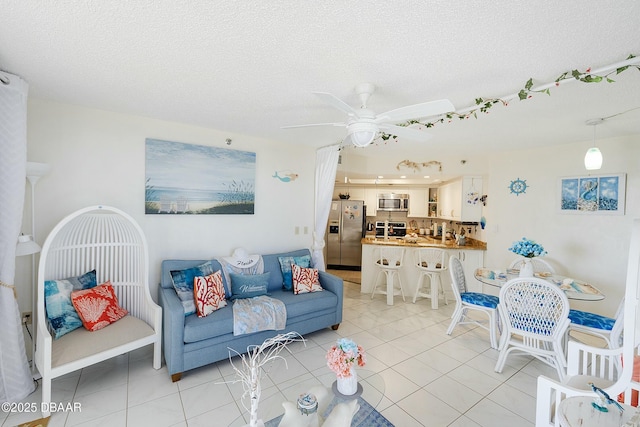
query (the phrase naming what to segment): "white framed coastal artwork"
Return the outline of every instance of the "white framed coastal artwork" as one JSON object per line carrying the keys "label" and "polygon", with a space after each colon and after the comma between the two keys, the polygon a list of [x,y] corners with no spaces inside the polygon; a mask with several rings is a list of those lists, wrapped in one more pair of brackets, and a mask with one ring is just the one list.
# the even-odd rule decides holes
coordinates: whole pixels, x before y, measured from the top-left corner
{"label": "white framed coastal artwork", "polygon": [[256,162],[256,153],[210,146],[191,144],[147,138],[145,144],[145,213],[162,215],[207,214],[254,214]]}
{"label": "white framed coastal artwork", "polygon": [[626,181],[626,174],[607,174],[603,175],[593,175],[570,177],[563,177],[559,179],[560,190],[559,211],[562,213],[575,214],[599,214],[624,215],[625,207]]}

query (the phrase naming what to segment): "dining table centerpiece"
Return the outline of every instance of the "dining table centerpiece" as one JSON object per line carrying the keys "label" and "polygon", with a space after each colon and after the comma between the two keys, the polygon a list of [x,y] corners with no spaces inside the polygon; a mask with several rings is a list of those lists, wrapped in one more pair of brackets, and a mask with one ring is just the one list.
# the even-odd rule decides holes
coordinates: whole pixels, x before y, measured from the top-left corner
{"label": "dining table centerpiece", "polygon": [[344,395],[352,395],[356,393],[358,385],[357,373],[355,369],[355,365],[363,367],[366,363],[366,357],[363,348],[350,339],[346,338],[341,338],[329,350],[326,355],[327,365],[337,376],[336,385],[338,392]]}
{"label": "dining table centerpiece", "polygon": [[545,255],[547,252],[542,245],[530,239],[523,237],[521,240],[514,242],[508,250],[523,257],[523,261],[520,267],[519,277],[534,277],[534,269],[531,260],[532,258]]}

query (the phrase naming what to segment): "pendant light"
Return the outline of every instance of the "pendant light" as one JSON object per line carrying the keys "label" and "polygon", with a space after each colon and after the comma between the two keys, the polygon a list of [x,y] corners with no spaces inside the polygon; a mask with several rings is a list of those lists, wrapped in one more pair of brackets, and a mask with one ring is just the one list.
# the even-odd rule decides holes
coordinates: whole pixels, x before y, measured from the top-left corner
{"label": "pendant light", "polygon": [[584,158],[584,165],[587,170],[597,170],[601,168],[603,160],[602,154],[599,149],[595,146],[596,134],[596,126],[602,123],[605,119],[599,118],[595,119],[589,120],[585,123],[588,125],[593,126],[593,147],[589,148]]}

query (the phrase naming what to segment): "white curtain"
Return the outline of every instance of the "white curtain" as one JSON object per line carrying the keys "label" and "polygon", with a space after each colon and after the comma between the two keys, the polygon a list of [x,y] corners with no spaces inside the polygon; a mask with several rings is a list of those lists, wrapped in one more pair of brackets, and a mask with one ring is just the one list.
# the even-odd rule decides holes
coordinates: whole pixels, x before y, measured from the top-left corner
{"label": "white curtain", "polygon": [[314,267],[322,271],[325,271],[325,263],[323,254],[325,229],[326,229],[333,192],[338,161],[340,149],[340,144],[321,148],[317,151],[316,156],[315,193],[315,221],[313,235],[312,258]]}
{"label": "white curtain", "polygon": [[0,402],[18,402],[31,393],[35,389],[27,359],[19,310],[14,286],[16,245],[21,226],[26,182],[26,134],[27,98],[28,85],[19,77],[0,71]]}

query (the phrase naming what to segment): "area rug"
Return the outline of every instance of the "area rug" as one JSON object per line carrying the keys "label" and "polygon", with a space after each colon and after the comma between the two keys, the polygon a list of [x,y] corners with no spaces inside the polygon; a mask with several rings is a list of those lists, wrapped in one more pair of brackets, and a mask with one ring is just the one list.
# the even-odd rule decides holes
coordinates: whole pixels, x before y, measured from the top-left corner
{"label": "area rug", "polygon": [[[354,416],[352,420],[351,426],[355,427],[359,426],[364,427],[394,427],[394,425],[383,416],[367,402],[362,397],[358,397],[358,403],[360,407],[359,411]],[[277,427],[282,419],[283,415],[282,415],[265,423],[265,427]],[[327,408],[324,415],[327,416],[338,402],[335,398]]]}

